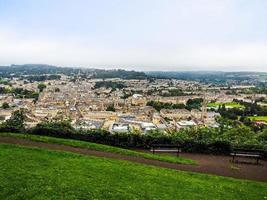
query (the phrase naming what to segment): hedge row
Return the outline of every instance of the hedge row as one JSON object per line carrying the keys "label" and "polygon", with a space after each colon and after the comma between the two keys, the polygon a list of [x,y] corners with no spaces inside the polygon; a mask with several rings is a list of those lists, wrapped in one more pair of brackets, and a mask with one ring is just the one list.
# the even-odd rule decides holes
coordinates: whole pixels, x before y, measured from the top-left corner
{"label": "hedge row", "polygon": [[[231,144],[227,141],[213,141],[209,142],[197,141],[190,139],[182,140],[181,138],[173,137],[166,135],[160,135],[156,136],[148,134],[138,134],[116,133],[111,133],[107,131],[101,130],[81,131],[75,131],[74,129],[68,128],[62,129],[61,127],[55,128],[38,126],[30,130],[31,135],[32,134],[50,136],[56,137],[73,139],[91,142],[109,145],[125,148],[137,148],[146,149],[150,148],[152,144],[174,144],[182,146],[184,152],[204,153],[221,154],[229,154],[232,148]],[[237,148],[261,149],[261,147],[256,145],[242,145]]]}

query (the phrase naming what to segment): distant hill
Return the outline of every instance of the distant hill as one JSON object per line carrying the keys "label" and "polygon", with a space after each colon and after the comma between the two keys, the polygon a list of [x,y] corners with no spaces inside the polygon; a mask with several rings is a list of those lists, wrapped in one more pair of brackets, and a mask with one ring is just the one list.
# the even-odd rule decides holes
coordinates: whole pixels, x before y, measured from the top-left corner
{"label": "distant hill", "polygon": [[231,72],[209,71],[200,71],[192,72],[186,71],[182,72],[172,71],[164,72],[166,71],[159,71],[141,72],[118,69],[107,70],[103,69],[87,68],[63,67],[41,64],[25,64],[23,65],[0,66],[0,78],[7,77],[35,76],[33,77],[30,77],[30,80],[40,80],[44,77],[35,77],[38,76],[43,76],[46,74],[64,74],[70,76],[79,76],[83,78],[111,78],[134,79],[160,78],[165,79],[174,79],[181,80],[196,81],[204,83],[209,83],[218,85],[223,84],[254,84],[254,85],[266,87],[267,81],[267,72]]}
{"label": "distant hill", "polygon": [[267,82],[267,73],[265,72],[231,72],[209,71],[203,71],[189,72],[185,71],[183,72],[167,71],[169,72],[161,71],[149,71],[151,72],[146,72],[147,75],[156,78],[170,79],[188,80],[209,83],[219,84],[232,83],[234,82],[238,84],[244,83],[243,84],[247,83],[264,84]]}
{"label": "distant hill", "polygon": [[102,69],[86,68],[63,67],[42,64],[27,64],[23,65],[0,66],[0,77],[14,77],[21,76],[36,75],[53,74],[78,75],[89,78],[112,78],[133,79],[146,79],[147,75],[143,72],[130,71],[118,69],[119,70],[106,70]]}

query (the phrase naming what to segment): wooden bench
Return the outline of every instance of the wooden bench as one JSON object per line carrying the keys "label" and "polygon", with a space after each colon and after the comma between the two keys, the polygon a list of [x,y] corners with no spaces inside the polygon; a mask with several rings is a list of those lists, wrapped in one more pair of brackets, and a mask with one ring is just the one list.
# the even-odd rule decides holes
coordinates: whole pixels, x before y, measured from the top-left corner
{"label": "wooden bench", "polygon": [[259,160],[262,159],[263,155],[264,152],[259,150],[255,150],[241,149],[233,149],[233,150],[230,154],[232,157],[232,162],[237,162],[239,161],[234,159],[237,157],[240,157],[256,159],[256,164],[259,164]]}
{"label": "wooden bench", "polygon": [[156,151],[157,152],[161,152],[172,153],[176,153],[176,154],[178,158],[180,151],[181,153],[181,147],[179,145],[163,144],[154,144],[152,145],[151,146],[151,150],[153,153],[154,155]]}

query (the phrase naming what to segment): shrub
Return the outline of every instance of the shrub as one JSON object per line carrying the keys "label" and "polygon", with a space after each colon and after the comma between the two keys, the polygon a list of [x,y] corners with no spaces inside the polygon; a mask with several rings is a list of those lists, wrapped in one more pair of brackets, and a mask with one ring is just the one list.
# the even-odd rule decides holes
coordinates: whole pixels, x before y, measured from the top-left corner
{"label": "shrub", "polygon": [[[178,132],[174,132],[169,134],[165,134],[159,131],[152,131],[145,134],[123,133],[111,133],[107,131],[98,129],[94,130],[75,130],[68,121],[63,121],[59,122],[46,122],[38,124],[37,126],[28,131],[33,134],[34,134],[81,140],[126,148],[142,148],[146,149],[150,148],[152,144],[174,144],[181,145],[184,151],[189,152],[223,154],[229,154],[232,147],[251,149],[260,149],[264,150],[267,148],[266,141],[266,129],[261,133],[255,133],[250,128],[243,126],[238,126],[231,128],[224,128],[222,133],[221,128],[201,128],[185,129]],[[12,127],[9,125],[14,125],[20,127],[24,124],[21,122],[19,112],[4,125],[0,127],[0,132],[2,127]],[[7,129],[3,129],[6,131],[15,132],[17,130]],[[25,129],[20,129],[16,132],[22,132]]]}

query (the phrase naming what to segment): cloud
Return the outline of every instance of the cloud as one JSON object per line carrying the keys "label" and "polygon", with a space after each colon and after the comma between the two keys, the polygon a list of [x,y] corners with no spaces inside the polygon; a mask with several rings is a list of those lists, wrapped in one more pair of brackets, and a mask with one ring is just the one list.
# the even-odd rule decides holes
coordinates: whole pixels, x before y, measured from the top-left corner
{"label": "cloud", "polygon": [[[6,31],[0,31],[0,58],[1,64],[9,64],[13,63],[17,64],[26,63],[43,63],[67,66],[79,66],[90,67],[94,66],[101,67],[121,67],[140,70],[204,70],[208,69],[215,70],[254,70],[267,71],[265,67],[267,64],[267,45],[261,44],[257,44],[227,45],[218,47],[216,46],[186,46],[173,48],[166,47],[154,49],[147,47],[140,48],[114,47],[107,45],[99,45],[95,43],[87,44],[65,39],[57,40],[50,38],[42,38],[41,40],[37,38],[26,39],[18,37],[14,32]],[[238,68],[233,68],[234,65]]]}
{"label": "cloud", "polygon": [[61,0],[40,3],[32,0],[22,1],[18,4],[7,4],[0,9],[0,64],[44,63],[65,66],[103,67],[107,68],[117,67],[140,70],[225,70],[229,71],[236,70],[267,71],[267,37],[266,12],[267,4],[260,0],[256,1],[208,0],[169,0],[163,1],[159,0],[135,1],[85,1],[69,1],[63,5]]}

